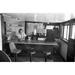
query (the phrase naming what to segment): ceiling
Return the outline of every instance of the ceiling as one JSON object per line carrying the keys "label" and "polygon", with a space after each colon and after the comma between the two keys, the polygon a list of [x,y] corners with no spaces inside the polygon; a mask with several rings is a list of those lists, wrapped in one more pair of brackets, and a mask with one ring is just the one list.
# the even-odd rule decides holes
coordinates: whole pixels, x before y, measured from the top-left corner
{"label": "ceiling", "polygon": [[46,22],[60,22],[65,21],[65,14],[61,13],[3,13],[4,19],[5,21],[9,23],[13,23],[21,21],[33,21]]}

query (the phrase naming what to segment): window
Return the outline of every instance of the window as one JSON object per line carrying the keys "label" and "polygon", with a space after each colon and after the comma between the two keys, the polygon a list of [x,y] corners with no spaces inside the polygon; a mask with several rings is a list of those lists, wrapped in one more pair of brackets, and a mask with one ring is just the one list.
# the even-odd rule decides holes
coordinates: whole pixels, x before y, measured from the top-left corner
{"label": "window", "polygon": [[69,39],[69,25],[65,25],[64,28],[64,39],[67,40]]}
{"label": "window", "polygon": [[75,39],[75,25],[73,25],[72,30],[72,37],[70,38]]}
{"label": "window", "polygon": [[1,28],[1,14],[0,16],[0,50],[2,50],[2,39]]}

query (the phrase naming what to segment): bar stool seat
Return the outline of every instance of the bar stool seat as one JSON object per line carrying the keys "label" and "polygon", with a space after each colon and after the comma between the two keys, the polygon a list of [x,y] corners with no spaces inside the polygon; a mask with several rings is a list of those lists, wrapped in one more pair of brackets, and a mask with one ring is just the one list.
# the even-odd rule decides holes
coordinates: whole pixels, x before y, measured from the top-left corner
{"label": "bar stool seat", "polygon": [[45,63],[47,61],[48,57],[49,55],[50,57],[52,53],[50,52],[44,52],[45,59]]}
{"label": "bar stool seat", "polygon": [[36,55],[36,52],[34,48],[31,48],[30,51],[30,62],[32,61],[32,57],[35,53]]}
{"label": "bar stool seat", "polygon": [[18,49],[14,49],[14,50],[10,52],[18,54],[22,51]]}
{"label": "bar stool seat", "polygon": [[21,54],[21,50],[16,49],[12,52],[14,55],[15,61],[17,61],[17,56],[20,52]]}
{"label": "bar stool seat", "polygon": [[52,52],[47,52],[46,54],[47,56],[52,54],[50,53]]}
{"label": "bar stool seat", "polygon": [[36,55],[36,52],[33,47],[32,48],[29,44],[29,47],[27,44],[26,48],[28,51],[30,62],[32,61],[32,57],[35,53]]}
{"label": "bar stool seat", "polygon": [[32,54],[31,55],[35,54],[37,52],[34,51],[30,53]]}
{"label": "bar stool seat", "polygon": [[47,58],[48,59],[52,60],[53,52],[54,48],[53,50],[53,46],[45,46],[43,50],[43,51],[45,62],[47,62]]}

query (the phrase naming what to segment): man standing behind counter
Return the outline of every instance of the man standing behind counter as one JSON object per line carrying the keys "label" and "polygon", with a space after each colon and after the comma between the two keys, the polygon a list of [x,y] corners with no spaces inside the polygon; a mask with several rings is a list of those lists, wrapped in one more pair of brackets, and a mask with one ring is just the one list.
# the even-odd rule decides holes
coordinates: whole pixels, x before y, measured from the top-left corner
{"label": "man standing behind counter", "polygon": [[26,35],[27,36],[22,29],[19,29],[17,36],[20,41],[25,40]]}

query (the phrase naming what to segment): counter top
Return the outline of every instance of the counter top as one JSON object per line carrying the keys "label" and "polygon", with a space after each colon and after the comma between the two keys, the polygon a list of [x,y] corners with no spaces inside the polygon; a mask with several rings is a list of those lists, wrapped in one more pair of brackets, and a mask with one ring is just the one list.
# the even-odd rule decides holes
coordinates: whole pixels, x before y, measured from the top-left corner
{"label": "counter top", "polygon": [[7,41],[8,43],[13,42],[17,44],[30,44],[34,45],[32,44],[41,45],[51,45],[58,46],[58,43],[56,42],[48,42],[35,40],[26,40],[28,41],[25,40],[23,41]]}

